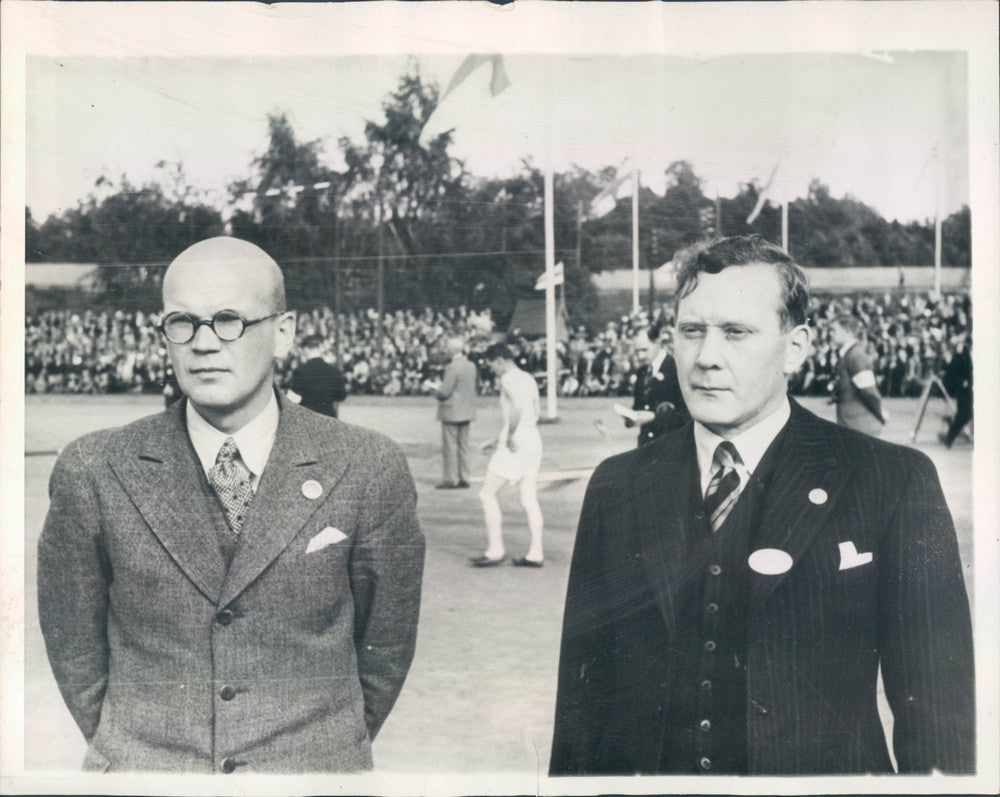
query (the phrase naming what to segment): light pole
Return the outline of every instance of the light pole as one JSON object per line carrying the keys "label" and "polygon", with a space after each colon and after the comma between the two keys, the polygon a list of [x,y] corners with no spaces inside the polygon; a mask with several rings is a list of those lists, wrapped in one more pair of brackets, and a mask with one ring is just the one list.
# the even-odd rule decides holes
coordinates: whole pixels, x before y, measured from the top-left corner
{"label": "light pole", "polygon": [[377,257],[376,264],[376,309],[377,313],[376,326],[376,339],[378,350],[381,357],[383,326],[384,302],[384,249],[383,220],[384,210],[382,200],[381,187],[382,171],[385,161],[384,153],[375,152],[371,159],[374,172],[374,192],[376,208]]}

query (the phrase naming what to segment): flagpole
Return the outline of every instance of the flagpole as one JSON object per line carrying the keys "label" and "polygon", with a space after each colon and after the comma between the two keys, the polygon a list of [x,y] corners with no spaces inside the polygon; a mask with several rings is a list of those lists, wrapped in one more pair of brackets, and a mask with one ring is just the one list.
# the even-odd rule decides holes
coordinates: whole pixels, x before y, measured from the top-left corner
{"label": "flagpole", "polygon": [[639,170],[635,166],[633,173],[632,216],[632,266],[633,270],[632,281],[632,312],[637,315],[640,309],[639,294],[639,231],[638,208],[639,184]]}
{"label": "flagpole", "polygon": [[936,186],[935,202],[934,249],[934,294],[935,298],[939,298],[941,294],[942,244],[941,238],[942,226],[940,208],[940,179]]}
{"label": "flagpole", "polygon": [[546,355],[547,372],[546,407],[546,415],[549,420],[557,418],[556,393],[557,370],[556,365],[556,340],[555,271],[554,238],[554,207],[553,168],[551,162],[546,165],[544,175],[544,215],[545,261]]}
{"label": "flagpole", "polygon": [[781,225],[782,249],[786,255],[789,253],[788,230],[788,201],[786,200],[781,207]]}

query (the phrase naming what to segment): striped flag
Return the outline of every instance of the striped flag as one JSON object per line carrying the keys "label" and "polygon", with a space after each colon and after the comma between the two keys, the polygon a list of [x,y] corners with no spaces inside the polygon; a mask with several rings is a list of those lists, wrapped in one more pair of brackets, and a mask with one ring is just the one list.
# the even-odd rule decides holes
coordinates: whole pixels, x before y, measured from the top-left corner
{"label": "striped flag", "polygon": [[772,188],[773,182],[781,162],[780,159],[775,165],[767,181],[760,191],[757,202],[747,218],[746,223],[751,224],[756,220],[762,210],[765,203]]}

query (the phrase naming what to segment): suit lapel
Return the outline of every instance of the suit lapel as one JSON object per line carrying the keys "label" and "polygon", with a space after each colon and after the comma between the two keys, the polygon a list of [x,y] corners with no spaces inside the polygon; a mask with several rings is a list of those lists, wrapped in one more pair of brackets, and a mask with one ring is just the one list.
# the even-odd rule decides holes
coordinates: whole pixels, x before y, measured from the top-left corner
{"label": "suit lapel", "polygon": [[682,430],[664,437],[639,452],[633,499],[636,507],[639,548],[644,554],[643,561],[658,604],[668,629],[673,630],[677,620],[676,595],[689,580],[700,577],[687,559],[692,513],[698,509],[690,504],[699,484],[692,424],[688,423]]}
{"label": "suit lapel", "polygon": [[[223,605],[229,603],[257,578],[297,535],[313,513],[325,502],[331,491],[344,474],[351,457],[351,451],[330,441],[331,436],[325,435],[323,452],[318,451],[313,414],[281,399],[281,415],[275,441],[254,497],[249,507],[240,536],[240,541],[226,577],[219,603]],[[307,497],[303,490],[304,483],[311,480],[318,483],[322,491],[318,497]]]}
{"label": "suit lapel", "polygon": [[142,517],[181,570],[209,600],[216,604],[225,576],[225,566],[216,536],[227,528],[222,510],[206,481],[200,464],[186,433],[182,400],[157,418],[149,433],[130,442],[123,457],[109,463]]}
{"label": "suit lapel", "polygon": [[838,455],[836,443],[816,417],[792,400],[792,412],[771,477],[757,534],[752,546],[754,550],[770,548],[786,551],[792,558],[792,567],[780,575],[762,575],[752,571],[751,588],[751,607],[758,607],[798,564],[827,519],[851,474],[850,464]]}

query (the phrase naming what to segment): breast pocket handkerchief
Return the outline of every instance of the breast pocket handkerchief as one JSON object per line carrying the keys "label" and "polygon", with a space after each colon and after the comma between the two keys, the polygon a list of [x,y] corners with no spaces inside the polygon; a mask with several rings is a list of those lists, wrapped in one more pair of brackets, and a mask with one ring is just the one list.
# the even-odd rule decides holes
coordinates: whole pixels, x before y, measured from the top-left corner
{"label": "breast pocket handkerchief", "polygon": [[870,563],[873,558],[873,552],[858,552],[854,543],[849,541],[839,543],[840,559],[839,571],[850,569]]}
{"label": "breast pocket handkerchief", "polygon": [[328,526],[310,539],[306,549],[306,554],[312,553],[320,550],[328,546],[342,541],[346,539],[347,535],[335,527]]}

